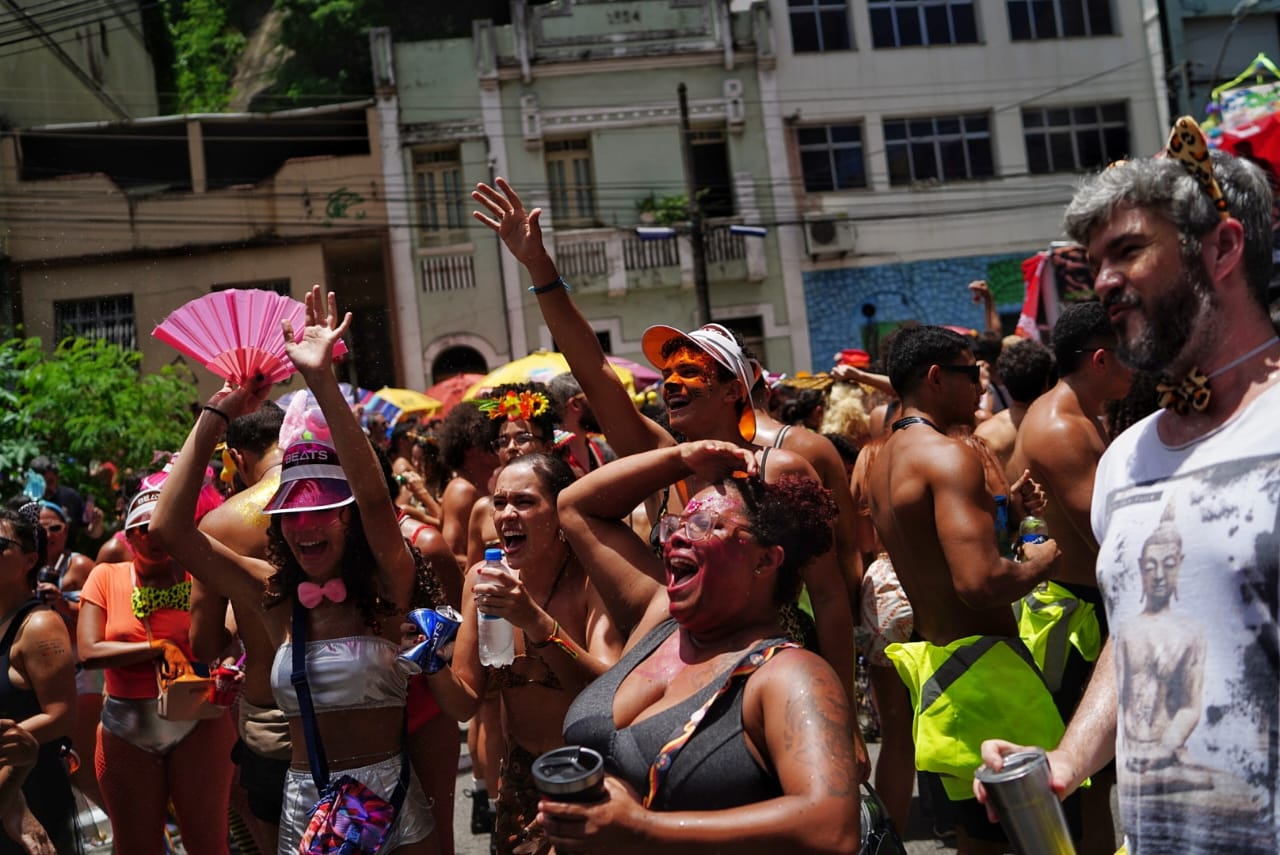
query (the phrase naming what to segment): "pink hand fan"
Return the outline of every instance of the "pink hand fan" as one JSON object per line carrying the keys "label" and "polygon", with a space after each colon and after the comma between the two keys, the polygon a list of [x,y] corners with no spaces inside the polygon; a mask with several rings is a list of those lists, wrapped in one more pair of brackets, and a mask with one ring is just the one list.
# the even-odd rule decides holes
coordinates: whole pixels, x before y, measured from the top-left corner
{"label": "pink hand fan", "polygon": [[[294,374],[295,369],[285,353],[280,320],[289,318],[299,340],[305,326],[305,307],[303,303],[271,291],[228,289],[208,294],[187,303],[170,314],[153,332],[153,336],[199,362],[219,376],[238,386],[260,374],[273,384]],[[334,348],[335,359],[346,353],[346,345],[339,339]]]}

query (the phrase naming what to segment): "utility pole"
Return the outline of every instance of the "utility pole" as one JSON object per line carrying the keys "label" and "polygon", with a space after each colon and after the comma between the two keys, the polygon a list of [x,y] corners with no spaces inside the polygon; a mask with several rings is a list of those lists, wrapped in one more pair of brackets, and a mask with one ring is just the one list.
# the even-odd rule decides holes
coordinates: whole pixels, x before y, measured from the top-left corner
{"label": "utility pole", "polygon": [[697,303],[696,325],[701,326],[712,322],[706,263],[703,226],[703,217],[695,180],[686,85],[682,82],[678,87],[681,135],[681,147],[691,228],[690,239],[695,280],[695,292]]}

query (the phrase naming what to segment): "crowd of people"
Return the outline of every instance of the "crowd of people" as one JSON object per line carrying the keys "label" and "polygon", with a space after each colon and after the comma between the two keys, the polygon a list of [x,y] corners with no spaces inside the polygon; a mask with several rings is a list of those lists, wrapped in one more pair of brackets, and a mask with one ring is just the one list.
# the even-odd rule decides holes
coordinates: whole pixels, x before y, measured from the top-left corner
{"label": "crowd of people", "polygon": [[[0,513],[0,853],[75,853],[87,839],[75,793],[106,811],[116,852],[160,855],[174,827],[191,854],[324,852],[324,796],[341,786],[373,805],[365,852],[451,854],[461,726],[469,748],[471,830],[503,855],[617,850],[859,852],[865,834],[863,804],[877,790],[893,830],[904,832],[916,790],[928,819],[964,853],[1009,852],[1008,839],[974,771],[1031,746],[1045,749],[1078,852],[1274,852],[1280,849],[1277,618],[1280,452],[1267,423],[1279,404],[1280,347],[1266,303],[1272,263],[1272,196],[1261,170],[1217,152],[1193,174],[1174,156],[1126,161],[1084,181],[1066,212],[1066,231],[1088,251],[1098,299],[1065,306],[1043,342],[1003,335],[989,286],[958,282],[957,299],[984,303],[986,331],[904,324],[871,353],[846,351],[828,373],[779,381],[727,326],[650,327],[641,348],[661,374],[660,399],[638,405],[613,370],[543,242],[539,217],[503,179],[476,189],[477,215],[526,269],[541,315],[572,371],[550,382],[496,386],[434,421],[364,419],[338,387],[332,352],[352,321],[317,285],[306,296],[305,329],[283,328],[286,353],[309,391],[281,410],[263,382],[228,383],[201,407],[185,443],[160,471],[122,477],[119,520],[86,503],[46,456],[31,461],[29,489]],[[580,804],[539,793],[533,770],[537,756],[568,744],[591,748],[606,759],[602,797]],[[462,620],[426,660],[401,654],[433,640],[408,615],[417,608]],[[507,620],[514,635],[511,661],[487,664],[480,615]],[[882,743],[872,771],[863,736]]]}

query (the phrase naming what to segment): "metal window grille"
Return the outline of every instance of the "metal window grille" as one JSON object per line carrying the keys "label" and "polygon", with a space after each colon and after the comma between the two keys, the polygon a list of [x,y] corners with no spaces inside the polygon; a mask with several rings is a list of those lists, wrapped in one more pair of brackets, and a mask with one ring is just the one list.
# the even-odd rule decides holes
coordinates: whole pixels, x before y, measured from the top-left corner
{"label": "metal window grille", "polygon": [[590,276],[608,276],[608,260],[607,243],[603,241],[581,241],[557,246],[556,262],[560,272],[567,278]]}
{"label": "metal window grille", "polygon": [[423,274],[422,289],[424,293],[437,293],[475,288],[473,257],[469,254],[436,255],[422,257],[422,270]]}
{"label": "metal window grille", "polygon": [[77,336],[93,339],[103,339],[129,350],[137,350],[137,337],[132,294],[54,302],[54,324],[59,336]]}
{"label": "metal window grille", "polygon": [[705,240],[705,246],[706,258],[709,263],[715,263],[743,259],[746,255],[744,238],[740,235],[733,234],[728,226],[720,226],[707,230]]}
{"label": "metal window grille", "polygon": [[673,237],[653,240],[628,237],[623,239],[624,266],[630,270],[639,270],[663,267],[678,267],[680,262],[677,238]]}

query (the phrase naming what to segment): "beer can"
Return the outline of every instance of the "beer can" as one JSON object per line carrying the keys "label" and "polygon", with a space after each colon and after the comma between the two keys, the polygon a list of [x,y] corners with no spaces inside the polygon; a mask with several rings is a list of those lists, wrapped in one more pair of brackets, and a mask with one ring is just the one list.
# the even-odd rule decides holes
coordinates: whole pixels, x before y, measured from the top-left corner
{"label": "beer can", "polygon": [[443,664],[438,655],[440,649],[455,637],[462,620],[458,612],[446,604],[436,609],[416,609],[408,613],[408,619],[426,639],[400,654],[401,658],[413,664],[422,673],[435,673]]}

